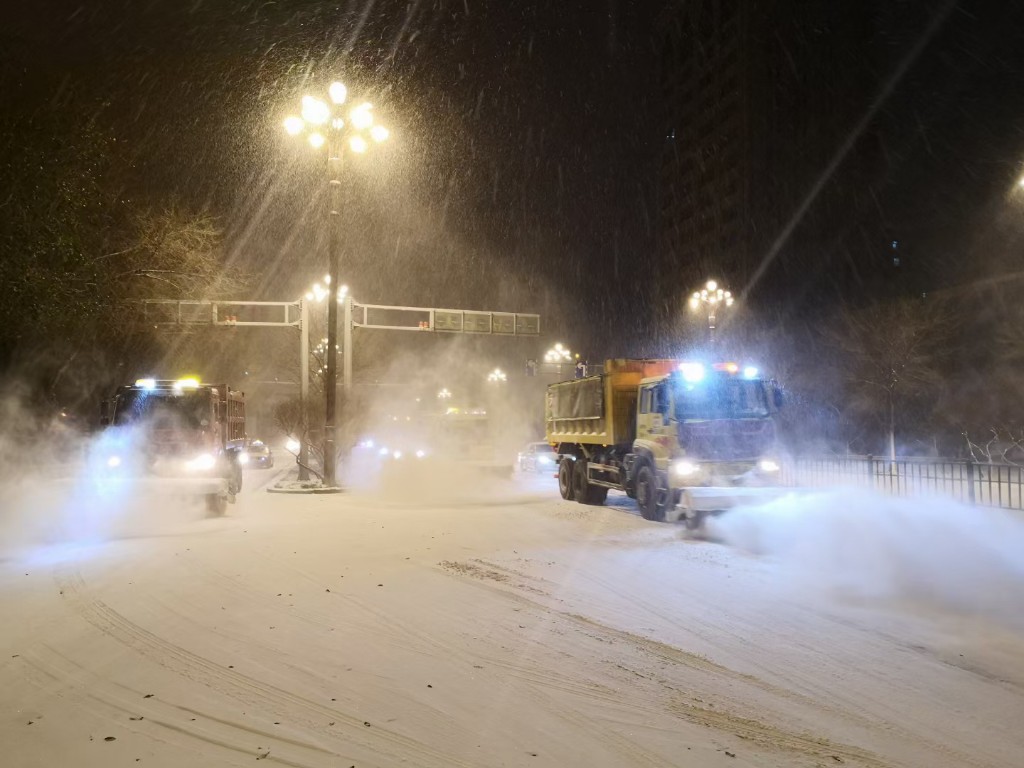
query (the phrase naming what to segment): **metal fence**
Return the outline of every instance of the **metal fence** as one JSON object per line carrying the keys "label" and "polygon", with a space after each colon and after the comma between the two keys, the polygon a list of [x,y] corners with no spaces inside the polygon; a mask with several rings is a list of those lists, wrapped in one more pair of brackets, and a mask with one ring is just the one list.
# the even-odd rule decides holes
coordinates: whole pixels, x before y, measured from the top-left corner
{"label": "metal fence", "polygon": [[783,479],[786,484],[804,487],[817,487],[838,485],[868,487],[898,496],[942,495],[967,503],[1013,510],[1024,510],[1024,468],[1016,465],[978,463],[967,461],[902,458],[895,461],[873,457],[810,457],[792,459],[783,465]]}

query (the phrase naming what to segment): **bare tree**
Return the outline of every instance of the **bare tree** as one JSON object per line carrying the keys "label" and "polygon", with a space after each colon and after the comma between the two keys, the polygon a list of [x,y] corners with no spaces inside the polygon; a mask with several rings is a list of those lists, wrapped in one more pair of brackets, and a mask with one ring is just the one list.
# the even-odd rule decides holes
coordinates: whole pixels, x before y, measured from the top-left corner
{"label": "bare tree", "polygon": [[242,273],[225,263],[222,252],[222,234],[213,217],[204,212],[194,213],[172,207],[162,211],[144,211],[135,216],[127,243],[121,249],[96,257],[96,261],[107,262],[111,282],[110,289],[115,298],[216,298],[237,294],[245,283]]}
{"label": "bare tree", "polygon": [[837,363],[845,381],[849,406],[862,414],[877,416],[885,426],[890,460],[896,460],[896,429],[900,414],[914,404],[920,405],[927,394],[936,392],[942,381],[942,360],[952,343],[955,324],[950,308],[935,300],[901,300],[860,309],[842,311],[830,335],[838,354]]}

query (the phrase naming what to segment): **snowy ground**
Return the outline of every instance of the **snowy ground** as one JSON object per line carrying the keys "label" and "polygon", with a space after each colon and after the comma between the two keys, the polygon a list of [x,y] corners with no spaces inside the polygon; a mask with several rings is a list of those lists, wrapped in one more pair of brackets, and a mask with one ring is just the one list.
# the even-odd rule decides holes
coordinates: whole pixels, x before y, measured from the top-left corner
{"label": "snowy ground", "polygon": [[644,522],[627,500],[613,493],[604,509],[562,502],[550,477],[478,482],[422,464],[417,476],[385,475],[384,486],[336,496],[286,496],[263,491],[288,470],[248,471],[248,488],[226,519],[204,519],[195,505],[96,497],[70,480],[46,491],[9,489],[0,498],[0,764],[7,766],[229,766],[261,760],[292,766],[930,766],[1020,766],[1024,744],[1024,522],[936,502],[916,505],[846,492],[791,500],[721,519],[710,540],[691,540],[676,526]]}

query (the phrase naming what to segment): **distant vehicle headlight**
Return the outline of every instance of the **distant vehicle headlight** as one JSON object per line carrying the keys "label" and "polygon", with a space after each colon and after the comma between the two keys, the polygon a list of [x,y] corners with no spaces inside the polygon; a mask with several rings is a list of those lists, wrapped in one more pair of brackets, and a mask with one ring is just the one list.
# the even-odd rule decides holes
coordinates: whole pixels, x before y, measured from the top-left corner
{"label": "distant vehicle headlight", "polygon": [[425,457],[426,456],[426,452],[424,450],[420,449],[421,450],[417,450],[415,454],[416,458],[421,459]]}
{"label": "distant vehicle headlight", "polygon": [[211,454],[202,454],[187,462],[186,467],[192,471],[203,471],[211,469],[216,465],[216,458]]}
{"label": "distant vehicle headlight", "polygon": [[238,454],[238,460],[241,465],[245,465],[245,464],[249,463],[250,458],[248,453],[242,452]]}
{"label": "distant vehicle headlight", "polygon": [[672,465],[673,471],[680,476],[688,476],[697,473],[700,469],[699,465],[694,462],[686,460],[681,460]]}
{"label": "distant vehicle headlight", "polygon": [[758,465],[760,470],[764,472],[778,472],[781,468],[777,461],[770,459],[762,459]]}
{"label": "distant vehicle headlight", "polygon": [[106,461],[107,467],[111,468],[115,468],[119,467],[122,463],[122,459],[116,455],[111,455]]}

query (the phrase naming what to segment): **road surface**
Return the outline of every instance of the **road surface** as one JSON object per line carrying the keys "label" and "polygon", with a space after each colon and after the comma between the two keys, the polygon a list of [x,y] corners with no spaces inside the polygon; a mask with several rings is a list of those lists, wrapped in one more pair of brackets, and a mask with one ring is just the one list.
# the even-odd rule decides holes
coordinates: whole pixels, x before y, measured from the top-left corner
{"label": "road surface", "polygon": [[[616,766],[1020,766],[1024,745],[1024,633],[1011,612],[970,610],[970,603],[898,588],[904,581],[852,583],[841,559],[805,564],[800,546],[755,554],[720,539],[691,539],[677,526],[644,522],[624,497],[597,509],[559,500],[553,479],[539,476],[466,484],[436,471],[387,478],[383,489],[333,496],[277,495],[264,489],[287,470],[248,471],[247,488],[227,518],[207,519],[184,501],[119,500],[103,506],[79,490],[8,493],[5,502],[6,549],[0,557],[0,764],[7,766],[250,766],[255,761],[311,768],[325,766]],[[1003,595],[1020,596],[1020,580],[997,584]]]}

